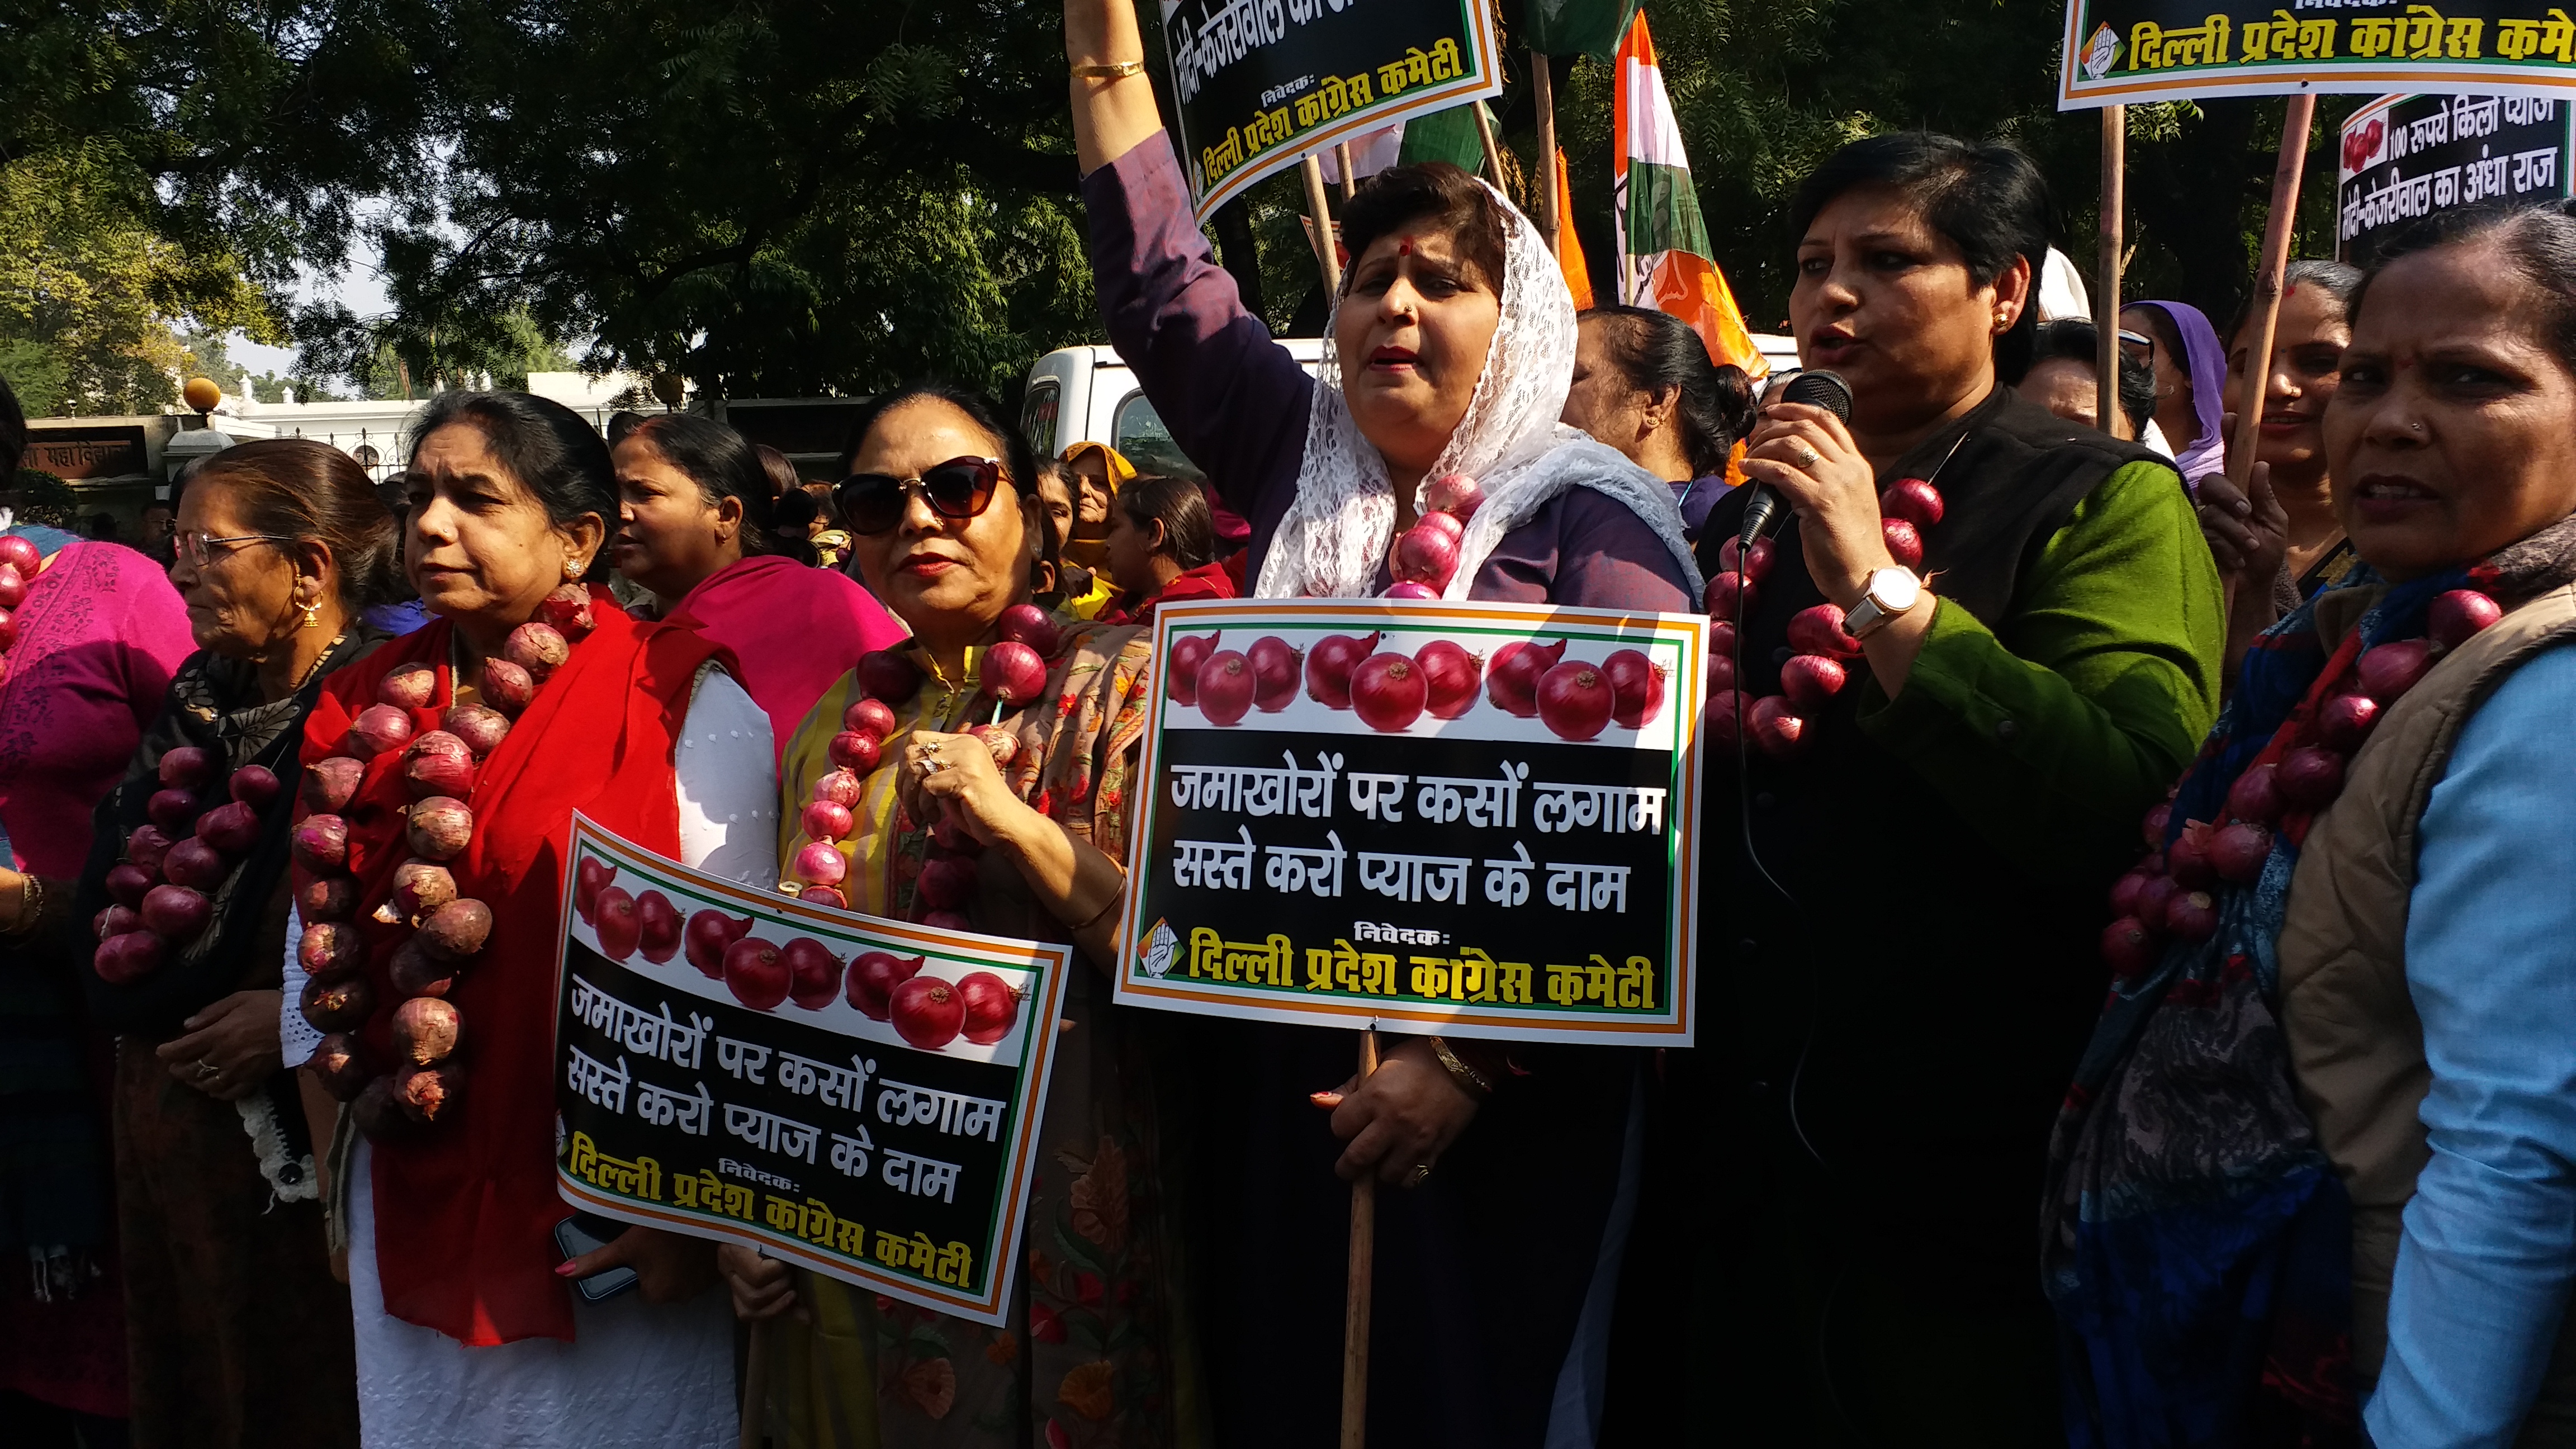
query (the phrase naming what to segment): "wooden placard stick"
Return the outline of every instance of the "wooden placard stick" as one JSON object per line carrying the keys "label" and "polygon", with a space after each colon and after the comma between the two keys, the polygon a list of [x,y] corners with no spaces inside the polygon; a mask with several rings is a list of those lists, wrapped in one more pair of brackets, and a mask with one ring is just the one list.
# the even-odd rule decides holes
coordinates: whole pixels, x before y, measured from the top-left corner
{"label": "wooden placard stick", "polygon": [[2314,95],[2304,94],[2289,97],[2250,319],[2252,330],[2248,337],[2249,389],[2239,408],[2236,431],[2228,453],[2227,479],[2241,492],[2247,489],[2257,450],[2264,394],[2268,387],[2278,310],[2295,220],[2295,213],[2315,106]]}
{"label": "wooden placard stick", "polygon": [[1336,143],[1335,152],[1339,174],[1339,186],[1342,199],[1347,203],[1355,195],[1356,183],[1352,153],[1347,143]]}
{"label": "wooden placard stick", "polygon": [[1494,186],[1508,197],[1509,191],[1500,150],[1491,118],[1481,101],[1469,103],[1473,111],[1483,152]]}
{"label": "wooden placard stick", "polygon": [[1339,267],[1326,191],[1319,162],[1311,151],[1302,158],[1301,169],[1308,207],[1314,222],[1312,238],[1319,269],[1328,296],[1338,293]]}
{"label": "wooden placard stick", "polygon": [[[1362,1449],[1366,1436],[1366,1412],[1373,1283],[1376,1177],[1373,1169],[1353,1184],[1346,1295],[1344,1373],[1340,1449]],[[1365,1079],[1378,1068],[1378,1042],[1373,1028],[1360,1031],[1359,1077]]]}
{"label": "wooden placard stick", "polygon": [[1548,57],[1533,48],[1530,53],[1531,73],[1537,130],[1538,158],[1537,215],[1533,217],[1542,236],[1553,250],[1558,245],[1557,230],[1560,202],[1556,192],[1556,128],[1553,107],[1552,74]]}
{"label": "wooden placard stick", "polygon": [[2119,403],[2121,282],[2124,218],[2125,106],[2113,105],[2101,109],[2101,203],[2096,313],[2097,325],[2097,416],[2101,430],[2116,438],[2129,439],[2134,434]]}

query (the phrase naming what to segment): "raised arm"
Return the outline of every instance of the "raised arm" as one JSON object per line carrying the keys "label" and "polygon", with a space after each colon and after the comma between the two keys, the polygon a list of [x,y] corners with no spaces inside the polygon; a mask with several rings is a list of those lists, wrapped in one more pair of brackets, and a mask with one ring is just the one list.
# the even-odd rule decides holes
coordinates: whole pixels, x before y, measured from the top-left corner
{"label": "raised arm", "polygon": [[[1163,128],[1150,80],[1142,70],[1144,53],[1139,26],[1132,0],[1065,0],[1066,59],[1075,72],[1070,79],[1078,163],[1085,176],[1119,158]],[[1136,70],[1118,75],[1083,73],[1136,66]]]}

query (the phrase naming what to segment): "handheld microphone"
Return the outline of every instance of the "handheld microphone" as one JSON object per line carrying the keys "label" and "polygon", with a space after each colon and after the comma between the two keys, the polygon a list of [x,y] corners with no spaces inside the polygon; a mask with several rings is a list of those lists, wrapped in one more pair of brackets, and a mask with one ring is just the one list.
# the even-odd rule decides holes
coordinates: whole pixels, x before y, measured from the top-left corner
{"label": "handheld microphone", "polygon": [[[1821,407],[1848,423],[1854,398],[1847,382],[1836,372],[1819,369],[1799,372],[1782,389],[1778,401]],[[1755,484],[1742,519],[1740,541],[1746,548],[1765,537],[1776,523],[1781,509],[1779,496],[1767,485]]]}

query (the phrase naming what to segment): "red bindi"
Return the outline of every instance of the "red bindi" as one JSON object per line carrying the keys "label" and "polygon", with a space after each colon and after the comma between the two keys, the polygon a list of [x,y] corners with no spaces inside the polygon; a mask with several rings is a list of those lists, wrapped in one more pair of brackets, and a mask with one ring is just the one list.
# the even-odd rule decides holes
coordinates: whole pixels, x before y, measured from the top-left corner
{"label": "red bindi", "polygon": [[1413,250],[1413,243],[1411,238],[1407,237],[1399,240],[1399,256],[1410,255]]}

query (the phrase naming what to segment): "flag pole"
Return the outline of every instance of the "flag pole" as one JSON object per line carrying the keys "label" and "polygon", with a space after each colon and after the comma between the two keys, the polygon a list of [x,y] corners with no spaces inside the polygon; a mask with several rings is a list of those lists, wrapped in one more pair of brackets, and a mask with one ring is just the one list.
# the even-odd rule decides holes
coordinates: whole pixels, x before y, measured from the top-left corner
{"label": "flag pole", "polygon": [[1338,292],[1339,271],[1325,186],[1317,156],[1310,151],[1301,159],[1301,170],[1308,207],[1313,216],[1314,230],[1311,238],[1320,272],[1328,297]]}
{"label": "flag pole", "polygon": [[[1343,1394],[1339,1449],[1363,1449],[1365,1441],[1373,1281],[1375,1204],[1377,1181],[1373,1168],[1352,1185],[1343,1363]],[[1361,1029],[1358,1077],[1363,1080],[1375,1072],[1379,1063],[1378,1042],[1373,1028]]]}
{"label": "flag pole", "polygon": [[1469,102],[1473,111],[1483,152],[1495,187],[1508,196],[1509,189],[1505,176],[1500,150],[1491,119],[1482,101]]}
{"label": "flag pole", "polygon": [[1560,202],[1556,192],[1556,129],[1553,105],[1552,74],[1548,57],[1534,48],[1530,52],[1531,72],[1537,131],[1539,180],[1535,221],[1542,236],[1553,250],[1558,246],[1557,228]]}
{"label": "flag pole", "polygon": [[1342,199],[1347,203],[1355,194],[1356,184],[1352,153],[1347,142],[1335,144],[1335,153],[1339,175],[1339,187]]}
{"label": "flag pole", "polygon": [[2132,438],[2132,429],[2119,404],[2121,265],[2124,226],[2125,106],[2113,105],[2102,108],[2100,149],[2101,189],[2097,291],[2097,419],[2101,430],[2116,438]]}
{"label": "flag pole", "polygon": [[2275,172],[2271,202],[2250,317],[2249,368],[2260,368],[2239,408],[2236,433],[2228,452],[2227,477],[2241,494],[2247,489],[2257,447],[2283,282],[2295,221],[2295,213],[2315,106],[2313,93],[2289,97]]}

